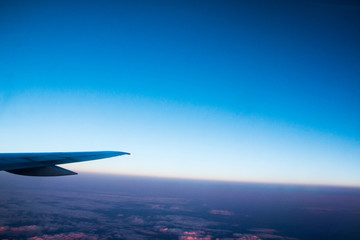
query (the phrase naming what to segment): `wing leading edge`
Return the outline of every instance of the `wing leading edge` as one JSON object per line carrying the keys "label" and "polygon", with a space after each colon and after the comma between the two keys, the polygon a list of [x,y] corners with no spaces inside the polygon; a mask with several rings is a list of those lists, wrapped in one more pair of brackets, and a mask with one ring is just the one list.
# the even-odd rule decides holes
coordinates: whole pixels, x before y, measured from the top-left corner
{"label": "wing leading edge", "polygon": [[74,175],[78,173],[76,173],[66,169],[57,166],[55,165],[70,163],[88,161],[119,156],[124,155],[130,155],[130,153],[114,151],[99,151],[95,152],[64,152],[42,153],[0,153],[0,171],[2,170],[6,171],[10,173],[29,176],[57,176]]}

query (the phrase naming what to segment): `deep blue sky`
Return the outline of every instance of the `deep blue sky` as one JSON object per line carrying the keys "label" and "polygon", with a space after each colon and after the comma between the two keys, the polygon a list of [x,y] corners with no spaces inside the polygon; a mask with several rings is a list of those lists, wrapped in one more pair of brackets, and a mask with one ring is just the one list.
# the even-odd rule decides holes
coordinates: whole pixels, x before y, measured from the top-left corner
{"label": "deep blue sky", "polygon": [[95,163],[91,171],[120,168],[122,173],[148,175],[231,180],[359,185],[360,155],[360,5],[354,1],[265,1],[7,1],[0,1],[0,122],[2,126],[1,152],[90,150],[94,149],[132,151],[135,157]]}

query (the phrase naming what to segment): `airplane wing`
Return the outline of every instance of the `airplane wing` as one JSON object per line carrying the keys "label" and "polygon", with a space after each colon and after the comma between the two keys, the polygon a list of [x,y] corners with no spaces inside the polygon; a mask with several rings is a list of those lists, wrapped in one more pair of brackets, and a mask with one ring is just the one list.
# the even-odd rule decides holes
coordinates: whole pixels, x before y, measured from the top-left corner
{"label": "airplane wing", "polygon": [[57,166],[55,165],[61,164],[72,163],[76,162],[89,161],[99,159],[107,158],[124,155],[130,155],[130,153],[114,151],[97,151],[95,152],[62,152],[40,153],[0,153],[0,171],[2,170],[6,171],[10,173],[29,176],[55,176],[76,175],[77,173],[71,171]]}

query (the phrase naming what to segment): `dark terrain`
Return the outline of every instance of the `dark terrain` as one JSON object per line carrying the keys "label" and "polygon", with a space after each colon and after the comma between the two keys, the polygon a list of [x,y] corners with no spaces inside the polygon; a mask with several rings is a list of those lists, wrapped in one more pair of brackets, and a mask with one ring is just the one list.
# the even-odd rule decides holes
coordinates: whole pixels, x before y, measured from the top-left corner
{"label": "dark terrain", "polygon": [[0,239],[204,239],[360,239],[360,189],[350,188],[279,185],[232,183],[150,178],[84,174],[68,177],[40,178],[16,176],[1,171],[0,176]]}

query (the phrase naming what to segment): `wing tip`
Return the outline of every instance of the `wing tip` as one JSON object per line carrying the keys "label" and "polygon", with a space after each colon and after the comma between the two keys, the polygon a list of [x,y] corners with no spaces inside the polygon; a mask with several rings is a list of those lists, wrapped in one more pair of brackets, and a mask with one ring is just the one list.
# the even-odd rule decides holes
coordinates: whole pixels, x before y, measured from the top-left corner
{"label": "wing tip", "polygon": [[119,156],[122,155],[132,155],[132,153],[127,152],[115,151],[113,152],[119,155]]}

